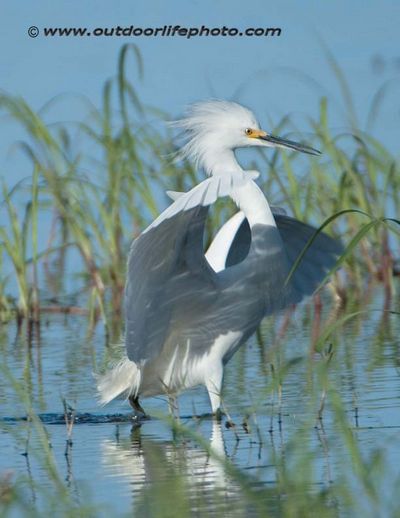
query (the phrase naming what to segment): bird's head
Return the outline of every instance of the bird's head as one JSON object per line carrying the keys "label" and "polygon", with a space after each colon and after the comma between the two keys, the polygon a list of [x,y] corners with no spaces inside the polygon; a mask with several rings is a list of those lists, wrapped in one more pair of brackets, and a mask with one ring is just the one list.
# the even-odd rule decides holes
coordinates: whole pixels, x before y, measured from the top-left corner
{"label": "bird's head", "polygon": [[320,155],[319,151],[309,146],[272,135],[261,129],[253,113],[248,109],[234,102],[214,100],[196,103],[190,106],[184,118],[173,123],[174,126],[182,128],[186,141],[181,150],[181,156],[194,160],[196,164],[203,167],[208,174],[212,174],[217,166],[221,166],[224,159],[228,167],[228,154],[237,148],[254,146],[287,148],[314,155]]}

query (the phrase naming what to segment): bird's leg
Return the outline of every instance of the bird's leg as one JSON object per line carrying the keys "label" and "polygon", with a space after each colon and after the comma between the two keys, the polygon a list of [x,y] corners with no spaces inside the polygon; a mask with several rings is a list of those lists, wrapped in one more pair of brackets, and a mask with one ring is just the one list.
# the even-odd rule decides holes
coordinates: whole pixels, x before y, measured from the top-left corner
{"label": "bird's leg", "polygon": [[147,415],[143,408],[140,405],[138,396],[130,395],[128,399],[131,406],[135,411],[137,413],[143,414],[143,417],[147,417]]}
{"label": "bird's leg", "polygon": [[174,418],[179,418],[179,412],[177,398],[175,395],[169,394],[168,395],[168,404],[170,415]]}
{"label": "bird's leg", "polygon": [[229,428],[235,427],[235,423],[232,420],[223,404],[221,396],[222,383],[223,379],[223,366],[221,361],[221,363],[214,365],[210,372],[209,376],[205,382],[211,403],[212,411],[213,416],[218,420],[216,421],[221,421],[223,413],[227,418],[225,425],[228,429]]}
{"label": "bird's leg", "polygon": [[205,381],[205,383],[208,393],[211,405],[213,415],[220,419],[221,417],[221,391],[223,376],[223,367],[221,362],[219,365],[214,365],[212,370],[209,372],[209,376]]}

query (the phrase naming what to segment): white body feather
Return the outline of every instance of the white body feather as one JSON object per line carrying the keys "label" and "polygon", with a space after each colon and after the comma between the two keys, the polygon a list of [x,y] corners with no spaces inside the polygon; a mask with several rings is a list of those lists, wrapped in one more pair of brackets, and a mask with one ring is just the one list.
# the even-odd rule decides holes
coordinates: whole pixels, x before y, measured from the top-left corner
{"label": "white body feather", "polygon": [[105,374],[96,376],[97,378],[97,387],[99,395],[99,401],[103,406],[122,394],[126,395],[126,397],[131,395],[136,396],[140,387],[141,379],[141,371],[136,364],[126,357],[121,360],[112,368],[108,370]]}

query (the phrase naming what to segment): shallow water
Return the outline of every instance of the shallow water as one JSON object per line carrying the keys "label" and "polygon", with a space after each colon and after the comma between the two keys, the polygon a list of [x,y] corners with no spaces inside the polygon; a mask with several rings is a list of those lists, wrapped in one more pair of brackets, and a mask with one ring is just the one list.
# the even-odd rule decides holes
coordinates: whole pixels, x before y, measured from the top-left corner
{"label": "shallow water", "polygon": [[[384,312],[382,295],[378,287],[362,309],[368,312],[348,321],[326,342],[333,344],[334,354],[325,373],[323,369],[326,361],[312,346],[314,336],[344,314],[334,313],[328,294],[324,298],[321,322],[312,302],[278,318],[266,320],[261,328],[262,340],[253,339],[236,354],[225,371],[224,396],[226,410],[236,427],[226,428],[227,416],[219,423],[207,416],[209,405],[204,388],[188,391],[179,398],[180,419],[176,428],[170,425],[165,398],[146,399],[143,406],[154,417],[138,426],[130,417],[128,403],[116,400],[103,409],[97,406],[93,372],[103,365],[108,354],[101,325],[88,337],[85,318],[77,316],[64,317],[53,315],[45,318],[39,335],[29,345],[24,334],[18,335],[12,323],[0,329],[0,355],[4,370],[0,379],[0,475],[9,474],[18,484],[27,515],[34,508],[47,512],[57,506],[56,477],[66,486],[73,502],[90,506],[89,515],[100,516],[142,514],[181,516],[204,514],[238,516],[266,514],[281,516],[283,507],[290,504],[289,486],[302,495],[326,495],[323,506],[327,513],[350,514],[355,509],[367,516],[394,516],[399,505],[400,427],[400,342],[400,315]],[[67,430],[63,420],[63,397],[79,414],[90,413],[89,422],[73,425],[71,445],[67,448]],[[31,423],[14,419],[27,415],[27,408],[23,401],[27,394],[36,413],[43,414],[45,437]],[[56,463],[56,475],[50,477],[43,440],[50,444]],[[371,471],[374,497],[368,494],[368,481],[356,466],[365,461],[366,472]],[[328,395],[321,422],[316,419],[323,389],[328,382]],[[11,386],[7,371],[24,384],[24,393],[18,392],[19,386]],[[354,497],[354,503],[346,503],[346,487]],[[10,507],[10,515],[20,515],[21,507]],[[335,395],[340,397],[339,407],[335,409]],[[361,309],[357,307],[345,310],[350,313]],[[282,392],[279,398],[279,376]]]}

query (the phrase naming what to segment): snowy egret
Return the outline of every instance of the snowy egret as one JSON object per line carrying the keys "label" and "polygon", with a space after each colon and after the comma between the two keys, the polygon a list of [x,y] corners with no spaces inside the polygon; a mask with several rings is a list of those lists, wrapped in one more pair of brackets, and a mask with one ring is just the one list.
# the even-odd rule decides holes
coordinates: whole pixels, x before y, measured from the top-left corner
{"label": "snowy egret", "polygon": [[[263,193],[254,181],[258,174],[254,171],[244,171],[236,160],[235,148],[251,146],[263,146],[288,148],[315,155],[320,154],[315,148],[270,135],[261,129],[251,111],[236,103],[219,101],[194,104],[185,118],[177,122],[187,137],[181,153],[204,169],[209,177],[186,193],[169,193],[174,201],[133,243],[129,254],[125,296],[125,335],[126,357],[97,380],[101,402],[105,403],[122,394],[126,395],[135,410],[143,412],[138,398],[165,394],[172,398],[182,390],[203,384],[207,388],[213,414],[220,409],[224,366],[241,345],[253,334],[264,317],[295,303],[313,292],[335,262],[342,249],[339,242],[320,232],[304,255],[289,282],[285,282],[291,267],[315,231],[312,227],[277,211],[272,211]],[[203,249],[204,228],[209,207],[222,197],[229,196],[240,210],[220,229],[206,254]]]}

